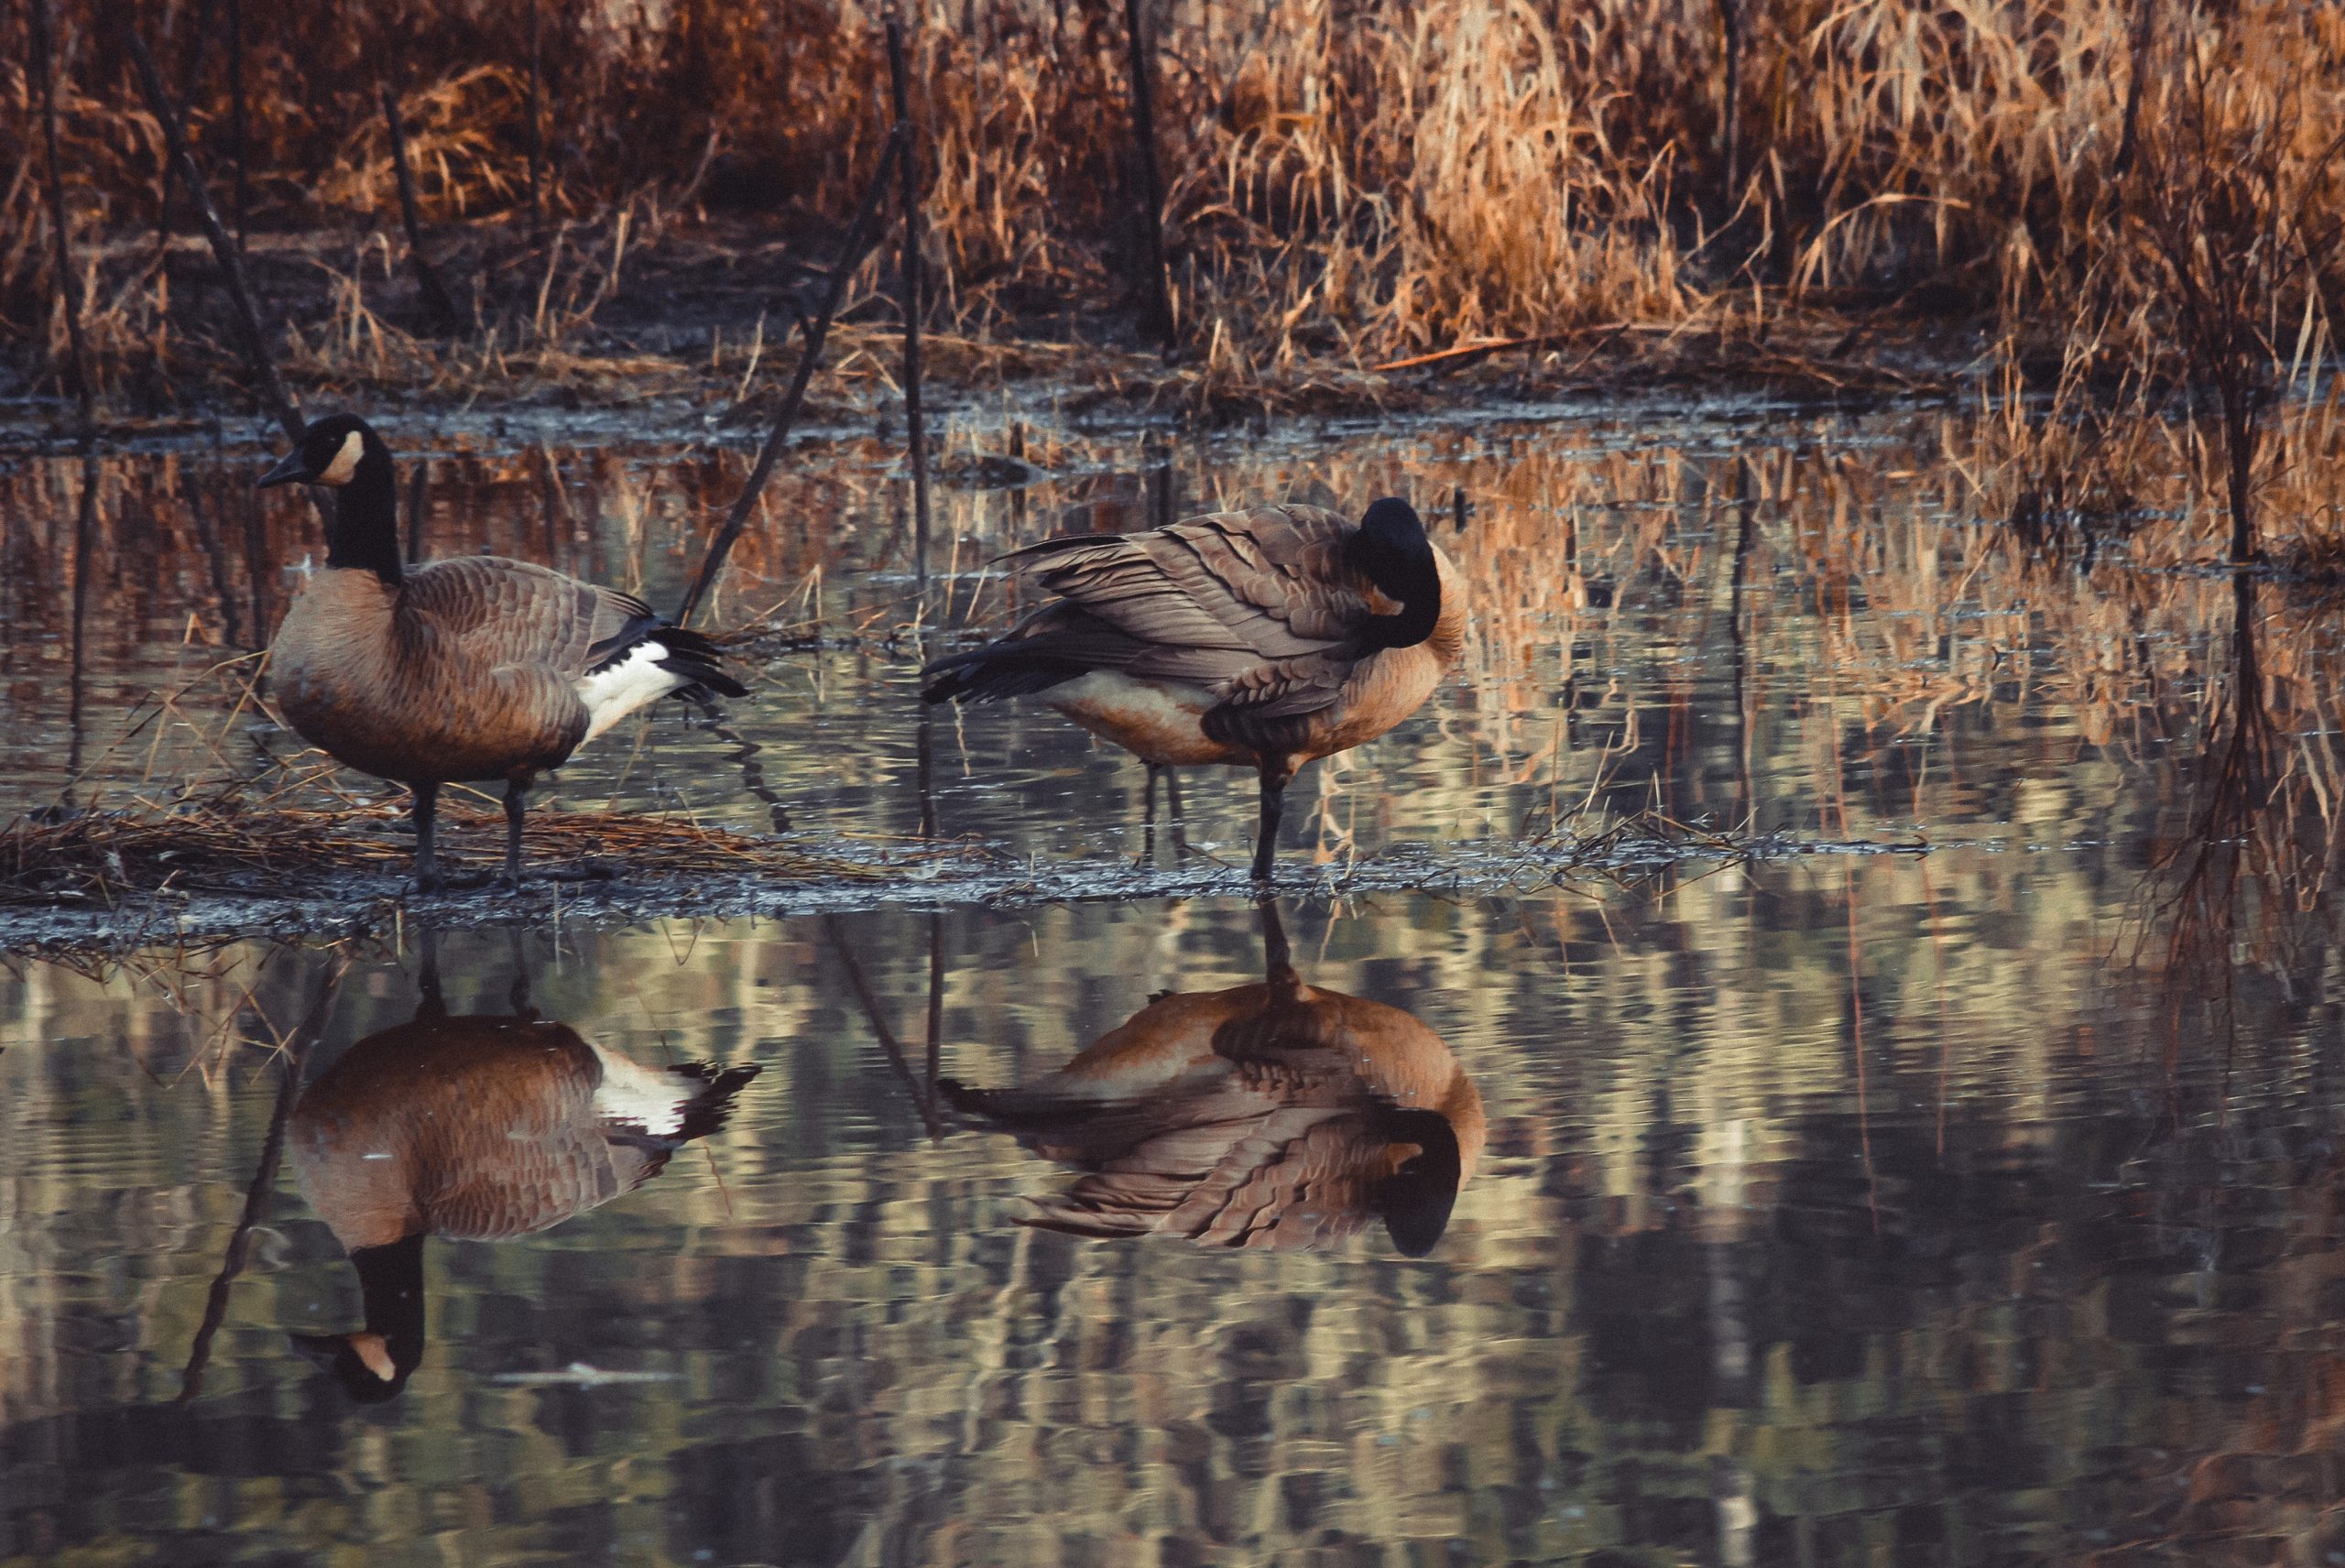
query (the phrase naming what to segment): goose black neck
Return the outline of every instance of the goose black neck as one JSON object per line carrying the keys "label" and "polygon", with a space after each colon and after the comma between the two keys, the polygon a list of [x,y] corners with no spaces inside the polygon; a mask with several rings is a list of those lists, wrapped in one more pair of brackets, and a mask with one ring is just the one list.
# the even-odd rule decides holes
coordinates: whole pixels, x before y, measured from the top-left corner
{"label": "goose black neck", "polygon": [[397,587],[404,580],[397,518],[396,486],[392,460],[387,450],[370,440],[348,483],[337,490],[334,520],[329,531],[327,567],[332,568],[372,571],[387,586]]}
{"label": "goose black neck", "polygon": [[1380,592],[1402,604],[1397,614],[1369,615],[1361,628],[1360,640],[1369,648],[1402,648],[1421,644],[1433,635],[1440,618],[1442,595],[1439,574],[1430,543],[1420,539],[1413,549],[1394,550],[1388,547],[1364,548],[1362,568]]}
{"label": "goose black neck", "polygon": [[1370,1198],[1397,1249],[1412,1258],[1428,1255],[1445,1230],[1463,1179],[1463,1155],[1453,1126],[1439,1114],[1423,1108],[1394,1108],[1386,1112],[1377,1131],[1390,1143],[1417,1145],[1419,1152],[1405,1161],[1396,1172],[1377,1183]]}
{"label": "goose black neck", "polygon": [[1393,615],[1369,616],[1362,641],[1373,648],[1398,648],[1416,646],[1429,639],[1439,623],[1441,603],[1439,580],[1428,571],[1426,581],[1402,599],[1402,611]]}
{"label": "goose black neck", "polygon": [[1349,562],[1384,595],[1401,604],[1398,614],[1370,615],[1360,629],[1360,641],[1369,648],[1401,648],[1421,644],[1433,635],[1441,615],[1442,589],[1436,553],[1413,509],[1395,497],[1376,501],[1348,541]]}
{"label": "goose black neck", "polygon": [[349,1256],[361,1281],[365,1331],[384,1336],[397,1363],[406,1367],[420,1358],[427,1329],[422,1261],[423,1236],[420,1233],[386,1245],[354,1249]]}

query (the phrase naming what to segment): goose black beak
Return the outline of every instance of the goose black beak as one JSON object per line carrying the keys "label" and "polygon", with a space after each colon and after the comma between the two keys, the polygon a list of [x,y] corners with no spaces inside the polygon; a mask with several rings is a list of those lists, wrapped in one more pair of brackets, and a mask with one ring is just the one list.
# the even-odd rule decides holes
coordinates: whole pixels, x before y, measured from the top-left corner
{"label": "goose black beak", "polygon": [[297,449],[280,461],[255,483],[257,489],[299,482],[312,482],[314,478],[304,463],[301,452]]}

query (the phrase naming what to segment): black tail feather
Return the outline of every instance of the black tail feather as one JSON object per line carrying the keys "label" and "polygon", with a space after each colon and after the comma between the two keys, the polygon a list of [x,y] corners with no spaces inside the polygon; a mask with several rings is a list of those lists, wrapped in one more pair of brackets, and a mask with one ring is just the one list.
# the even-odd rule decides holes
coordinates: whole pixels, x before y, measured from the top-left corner
{"label": "black tail feather", "polygon": [[699,1079],[706,1085],[687,1104],[675,1141],[681,1143],[710,1136],[726,1125],[738,1092],[759,1073],[760,1066],[753,1063],[721,1069],[710,1063],[693,1062],[671,1068],[677,1074]]}
{"label": "black tail feather", "polygon": [[687,679],[691,683],[674,694],[684,697],[717,693],[736,698],[747,696],[747,688],[722,669],[722,655],[716,645],[703,633],[663,624],[652,636],[669,651],[660,661],[660,667]]}
{"label": "black tail feather", "polygon": [[629,620],[618,632],[589,648],[587,674],[598,673],[624,660],[644,643],[655,642],[667,651],[659,661],[660,667],[690,681],[671,695],[687,698],[715,693],[736,698],[747,696],[747,688],[724,670],[721,649],[704,633],[678,626],[649,611]]}
{"label": "black tail feather", "polygon": [[994,701],[1040,692],[1085,673],[1089,666],[1012,641],[995,644],[932,662],[922,672],[922,696],[925,702]]}

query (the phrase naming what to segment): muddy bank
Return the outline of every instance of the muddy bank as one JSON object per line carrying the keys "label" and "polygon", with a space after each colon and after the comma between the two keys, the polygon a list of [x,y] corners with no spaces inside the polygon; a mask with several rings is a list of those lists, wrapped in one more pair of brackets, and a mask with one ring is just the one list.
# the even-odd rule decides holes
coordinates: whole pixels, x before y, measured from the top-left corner
{"label": "muddy bank", "polygon": [[[757,873],[531,879],[515,893],[485,881],[428,896],[413,894],[405,876],[351,873],[320,876],[307,891],[245,894],[218,888],[131,895],[110,906],[91,898],[0,908],[0,954],[110,953],[249,939],[336,939],[384,931],[403,921],[454,931],[504,926],[619,928],[660,920],[768,918],[907,908],[984,907],[1012,909],[1082,901],[1252,897],[1259,889],[1243,866],[1200,854],[1172,866],[1140,866],[1118,855],[1057,861],[1024,860],[995,845],[972,844],[919,860],[876,856],[846,841],[823,841],[819,855],[847,869],[841,875],[784,878]],[[1346,863],[1282,865],[1274,887],[1282,897],[1335,899],[1413,892],[1451,898],[1531,895],[1569,885],[1632,885],[1674,871],[1696,875],[1738,865],[1811,856],[1926,854],[1923,839],[1817,839],[1785,833],[1742,838],[1618,827],[1603,834],[1429,845],[1405,844]]]}

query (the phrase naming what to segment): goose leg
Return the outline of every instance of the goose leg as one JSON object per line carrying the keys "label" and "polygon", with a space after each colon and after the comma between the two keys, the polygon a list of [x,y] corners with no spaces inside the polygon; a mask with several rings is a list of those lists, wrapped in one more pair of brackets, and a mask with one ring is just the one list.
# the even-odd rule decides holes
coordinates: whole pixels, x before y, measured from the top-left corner
{"label": "goose leg", "polygon": [[1176,768],[1167,764],[1164,768],[1169,812],[1169,832],[1176,857],[1185,857],[1194,853],[1186,839],[1184,810]]}
{"label": "goose leg", "polygon": [[1260,798],[1258,844],[1251,874],[1256,881],[1269,881],[1271,877],[1278,833],[1282,812],[1283,791],[1294,773],[1292,766],[1282,757],[1275,762],[1265,760],[1260,768]]}
{"label": "goose leg", "polygon": [[448,1016],[439,970],[438,932],[429,925],[419,925],[420,952],[418,982],[419,999],[417,1016],[420,1019],[439,1019]]}
{"label": "goose leg", "polygon": [[508,989],[509,1010],[514,1016],[533,1018],[537,1016],[530,1006],[530,977],[524,950],[521,931],[518,927],[508,928],[508,950],[513,969],[513,975]]}
{"label": "goose leg", "polygon": [[1140,861],[1142,866],[1151,865],[1155,858],[1155,814],[1160,775],[1166,770],[1160,765],[1145,763],[1146,780],[1144,790],[1143,824],[1143,846]]}
{"label": "goose leg", "polygon": [[531,782],[527,777],[517,777],[509,780],[504,801],[507,822],[507,839],[504,877],[507,890],[518,890],[521,882],[521,860],[522,833],[527,797]]}
{"label": "goose leg", "polygon": [[413,786],[412,819],[417,840],[415,855],[416,892],[425,894],[441,891],[444,886],[437,866],[435,835],[436,802],[440,786],[436,783],[420,783]]}

